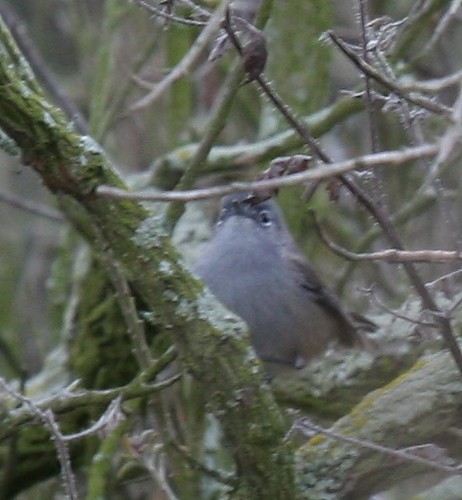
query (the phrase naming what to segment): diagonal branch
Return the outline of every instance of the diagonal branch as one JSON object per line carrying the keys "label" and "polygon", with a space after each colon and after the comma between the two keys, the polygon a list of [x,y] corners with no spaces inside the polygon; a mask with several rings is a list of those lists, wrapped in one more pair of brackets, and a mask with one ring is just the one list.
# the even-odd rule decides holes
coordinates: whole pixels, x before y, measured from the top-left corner
{"label": "diagonal branch", "polygon": [[[5,26],[0,22],[0,127],[13,139],[22,151],[24,160],[42,179],[44,184],[54,195],[71,222],[97,250],[98,237],[91,228],[96,224],[99,228],[105,245],[111,248],[125,278],[150,309],[155,311],[160,325],[168,325],[184,365],[208,394],[210,407],[222,424],[224,435],[230,446],[240,477],[237,493],[244,498],[292,498],[295,491],[293,466],[289,446],[283,442],[286,425],[283,415],[275,402],[250,345],[249,337],[243,322],[233,317],[203,289],[203,285],[184,268],[159,219],[134,201],[113,201],[95,196],[95,190],[101,183],[121,188],[125,186],[99,147],[89,137],[81,137],[72,131],[62,113],[51,107],[37,89],[27,87],[21,79],[19,65],[25,66],[24,60],[13,61],[9,55],[13,42]],[[212,314],[213,322],[207,320]]]}

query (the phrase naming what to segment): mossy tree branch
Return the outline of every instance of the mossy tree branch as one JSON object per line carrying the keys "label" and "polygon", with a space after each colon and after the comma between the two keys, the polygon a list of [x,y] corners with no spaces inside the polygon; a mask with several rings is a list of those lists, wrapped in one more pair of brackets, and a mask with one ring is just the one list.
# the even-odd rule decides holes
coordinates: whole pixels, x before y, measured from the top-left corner
{"label": "mossy tree branch", "polygon": [[[359,498],[377,487],[386,487],[382,456],[334,440],[316,437],[300,450],[295,459],[290,445],[284,440],[286,429],[285,420],[262,377],[258,362],[249,348],[248,337],[241,322],[230,317],[183,267],[164,230],[162,217],[150,213],[135,202],[100,199],[94,194],[97,186],[103,183],[123,188],[124,184],[99,148],[91,139],[77,135],[61,113],[47,103],[4,27],[0,24],[0,128],[15,141],[22,153],[24,162],[39,174],[73,225],[79,229],[98,253],[102,249],[96,235],[102,235],[104,246],[110,247],[132,288],[151,310],[160,330],[167,330],[172,336],[184,365],[197,380],[207,395],[210,408],[220,420],[235,460],[239,477],[235,498],[295,498],[293,460],[298,464],[297,481],[305,498]],[[459,423],[461,383],[447,355],[437,354],[417,363],[414,368],[388,386],[370,395],[334,427],[338,432],[394,446],[411,445],[438,438],[438,431]],[[414,465],[405,468],[400,464],[399,477],[408,477],[418,470]]]}
{"label": "mossy tree branch", "polygon": [[[45,185],[55,196],[60,206],[73,225],[78,228],[92,245],[96,247],[95,226],[113,252],[131,286],[155,314],[160,328],[168,328],[178,349],[182,362],[203,387],[209,396],[208,403],[221,422],[239,472],[239,486],[235,495],[245,498],[291,498],[295,495],[291,448],[283,441],[286,425],[283,415],[275,403],[269,388],[264,382],[259,362],[252,353],[244,324],[236,319],[229,319],[229,313],[218,306],[197,280],[184,269],[162,226],[162,219],[151,214],[139,204],[130,202],[115,202],[98,198],[93,192],[102,183],[122,188],[124,184],[98,146],[89,139],[77,135],[61,113],[48,104],[38,88],[21,78],[21,74],[28,71],[25,61],[10,57],[17,50],[3,22],[0,29],[0,128],[15,141],[22,153],[23,161],[40,175]],[[221,331],[217,326],[219,321],[225,326]]]}
{"label": "mossy tree branch", "polygon": [[[386,386],[369,394],[345,417],[337,421],[332,430],[341,435],[367,440],[393,448],[400,448],[432,443],[437,443],[445,447],[454,458],[460,459],[460,440],[455,429],[460,423],[460,402],[462,394],[462,385],[459,374],[454,368],[447,353],[440,352],[421,359],[409,370]],[[310,500],[346,498],[356,499],[367,498],[374,492],[385,490],[402,480],[430,470],[428,467],[409,461],[402,461],[364,447],[355,446],[339,440],[317,435],[299,450],[297,460],[300,468],[298,477]],[[444,461],[441,456],[437,462],[443,465]]]}

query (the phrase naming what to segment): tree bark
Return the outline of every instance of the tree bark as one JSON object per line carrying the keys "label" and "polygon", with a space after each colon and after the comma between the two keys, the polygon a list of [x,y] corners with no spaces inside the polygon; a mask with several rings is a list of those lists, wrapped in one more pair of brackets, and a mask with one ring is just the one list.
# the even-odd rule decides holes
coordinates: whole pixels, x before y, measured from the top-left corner
{"label": "tree bark", "polygon": [[22,58],[3,22],[0,29],[0,128],[15,141],[22,153],[23,161],[40,175],[45,185],[55,196],[61,208],[70,221],[84,236],[97,253],[107,246],[111,249],[132,289],[155,314],[161,328],[168,327],[184,365],[209,396],[208,405],[220,421],[234,458],[239,478],[235,496],[243,498],[294,498],[295,492],[291,446],[284,441],[287,423],[264,379],[259,363],[250,347],[248,334],[243,323],[236,318],[230,319],[229,314],[181,264],[176,251],[163,228],[161,216],[150,213],[139,204],[100,199],[95,193],[97,186],[104,184],[123,188],[124,184],[97,144],[89,138],[77,135],[61,113],[46,101],[29,68]]}

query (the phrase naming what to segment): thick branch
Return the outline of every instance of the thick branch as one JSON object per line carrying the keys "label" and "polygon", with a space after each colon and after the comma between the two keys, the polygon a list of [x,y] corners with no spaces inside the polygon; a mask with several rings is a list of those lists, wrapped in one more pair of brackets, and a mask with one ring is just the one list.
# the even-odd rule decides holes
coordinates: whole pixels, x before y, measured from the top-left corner
{"label": "thick branch", "polygon": [[[462,384],[458,373],[452,365],[449,354],[439,353],[424,358],[416,363],[413,368],[390,384],[370,394],[345,417],[336,422],[332,430],[340,434],[394,447],[412,446],[444,440],[454,445],[448,452],[458,453],[461,441],[451,436],[451,427],[460,425],[459,405],[462,395]],[[349,443],[317,435],[299,451],[298,461],[302,476],[300,479],[306,488],[305,498],[312,500],[328,498],[350,498],[356,500],[367,497],[374,491],[383,490],[400,480],[428,470],[425,466],[394,460],[368,448],[355,447]]]}
{"label": "thick branch", "polygon": [[[179,262],[178,255],[163,230],[159,217],[153,216],[137,203],[102,199],[93,194],[100,183],[123,188],[123,183],[98,146],[89,139],[73,133],[63,115],[47,103],[38,89],[29,87],[20,79],[20,72],[29,71],[22,60],[14,60],[10,55],[15,47],[3,23],[0,28],[0,127],[13,139],[22,151],[24,161],[40,175],[44,183],[55,195],[61,207],[71,221],[94,246],[97,240],[94,228],[98,227],[105,244],[112,249],[128,281],[151,310],[155,311],[161,328],[168,325],[184,364],[208,393],[210,407],[220,419],[241,476],[237,494],[246,498],[291,498],[294,494],[293,473],[289,448],[283,441],[285,422],[259,369],[259,363],[250,349],[248,335],[243,324],[218,305],[212,307],[213,299]],[[221,331],[215,326],[217,320],[226,318],[227,329]]]}

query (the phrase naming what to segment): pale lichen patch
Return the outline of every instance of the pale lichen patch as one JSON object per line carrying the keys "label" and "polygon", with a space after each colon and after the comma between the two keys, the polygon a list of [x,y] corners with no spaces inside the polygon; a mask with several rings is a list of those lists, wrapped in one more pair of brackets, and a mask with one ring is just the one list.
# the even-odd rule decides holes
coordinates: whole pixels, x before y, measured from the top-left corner
{"label": "pale lichen patch", "polygon": [[80,146],[88,153],[96,154],[100,154],[102,155],[104,154],[103,150],[99,144],[90,136],[81,136],[80,139]]}
{"label": "pale lichen patch", "polygon": [[174,266],[173,266],[171,262],[166,260],[162,260],[159,264],[158,266],[158,270],[163,274],[166,276],[170,277],[174,276],[175,272]]}
{"label": "pale lichen patch", "polygon": [[157,215],[152,215],[141,222],[131,239],[134,243],[142,248],[146,249],[161,248],[164,244],[167,236],[164,229],[162,227],[162,218]]}

